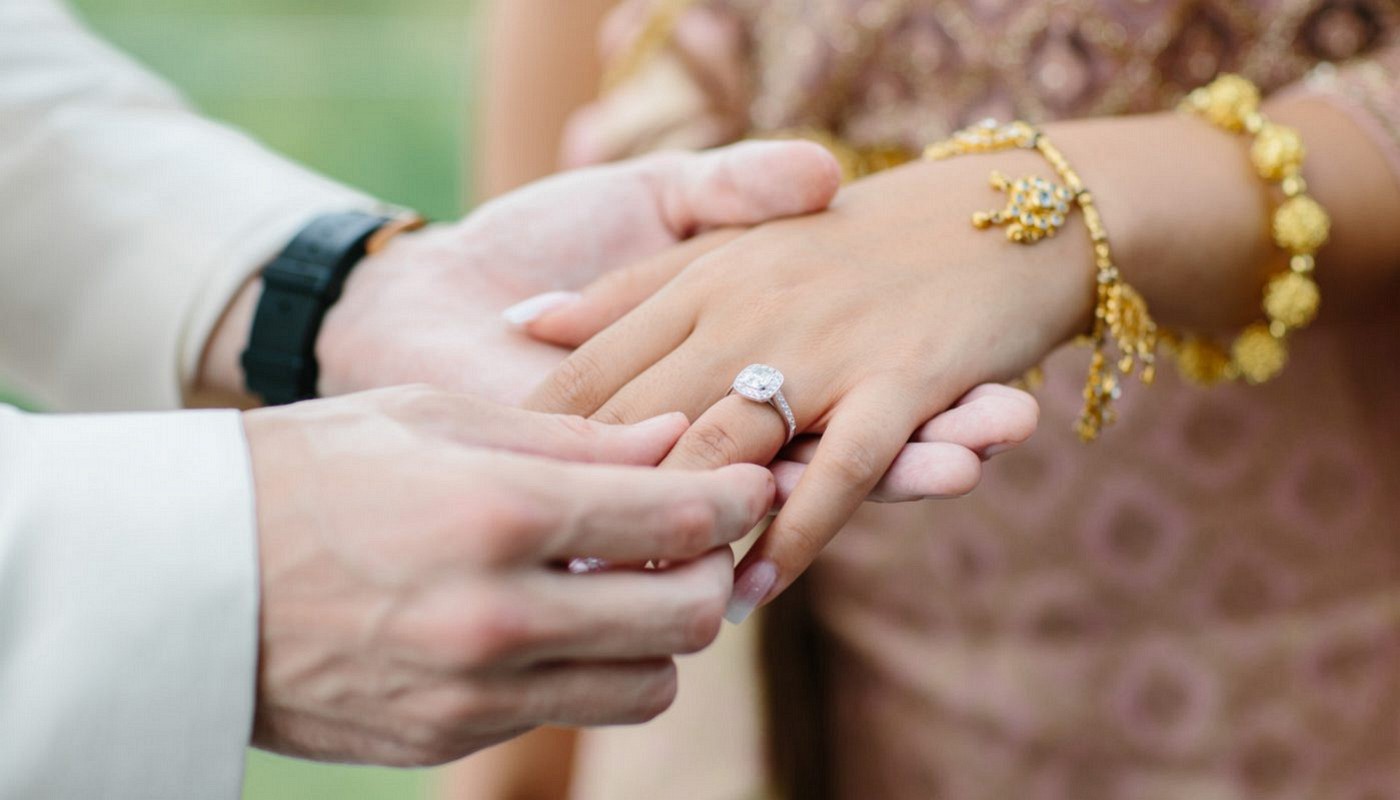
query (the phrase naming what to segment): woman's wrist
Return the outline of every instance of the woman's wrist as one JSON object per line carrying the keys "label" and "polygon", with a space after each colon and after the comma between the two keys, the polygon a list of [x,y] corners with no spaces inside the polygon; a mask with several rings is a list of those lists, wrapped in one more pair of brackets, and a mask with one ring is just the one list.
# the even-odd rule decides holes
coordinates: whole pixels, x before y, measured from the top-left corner
{"label": "woman's wrist", "polygon": [[[1267,221],[1274,201],[1250,168],[1246,145],[1200,122],[1171,113],[1132,117],[1052,123],[1042,128],[1070,163],[1094,198],[1123,278],[1145,296],[1156,320],[1169,327],[1203,331],[1232,330],[1258,317],[1260,291],[1268,275],[1284,263],[1269,237]],[[1008,294],[1039,300],[1025,322],[1052,348],[1089,331],[1095,306],[1095,265],[1093,245],[1082,214],[1073,210],[1057,235],[1030,246],[1012,245],[994,231],[978,231],[970,222],[973,213],[1001,207],[1005,197],[988,186],[993,169],[1010,177],[1037,176],[1060,182],[1060,178],[1039,152],[1016,149],[906,166],[896,171],[918,176],[926,196],[917,201],[952,216],[978,246],[1000,246],[1002,264],[1028,264],[1026,274],[1009,274]]]}
{"label": "woman's wrist", "polygon": [[1123,278],[1144,295],[1157,322],[1171,328],[1204,331],[1231,331],[1257,318],[1260,292],[1268,275],[1284,266],[1284,258],[1269,238],[1268,218],[1275,201],[1250,166],[1246,144],[1199,121],[1173,113],[1099,120],[1083,120],[1049,125],[1045,128],[1080,173],[1102,213]]}
{"label": "woman's wrist", "polygon": [[[935,162],[916,162],[859,182],[855,187],[886,195],[890,202],[926,210],[929,220],[925,259],[929,270],[938,269],[942,260],[994,260],[1005,277],[1000,297],[968,299],[1016,309],[1020,316],[998,337],[1035,361],[1090,330],[1094,311],[1094,246],[1076,214],[1057,235],[1030,246],[1011,244],[999,230],[978,230],[970,223],[973,213],[1002,207],[1006,196],[991,186],[989,177],[993,169],[1013,177],[1033,175],[1055,178],[1043,159],[1031,151],[1014,151]],[[980,375],[979,380],[1005,380],[1016,375]],[[897,175],[913,194],[906,197],[893,179]]]}

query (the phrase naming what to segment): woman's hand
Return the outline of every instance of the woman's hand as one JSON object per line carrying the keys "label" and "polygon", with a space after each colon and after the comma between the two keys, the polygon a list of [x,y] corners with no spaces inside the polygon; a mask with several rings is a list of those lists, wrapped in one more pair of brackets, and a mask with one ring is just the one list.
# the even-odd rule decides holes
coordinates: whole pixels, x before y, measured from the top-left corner
{"label": "woman's hand", "polygon": [[[980,464],[1027,441],[1038,427],[1039,403],[1026,392],[1003,385],[985,384],[972,390],[952,408],[920,426],[866,499],[873,502],[894,503],[957,497],[971,492],[981,480]],[[735,228],[706,234],[629,267],[611,271],[576,294],[565,297],[552,293],[524,301],[523,305],[546,308],[519,328],[541,342],[573,351],[673,280],[690,262],[743,234]],[[783,451],[770,466],[778,482],[778,507],[786,502],[818,449],[819,436],[801,436]]]}
{"label": "woman's hand", "polygon": [[[745,461],[768,464],[783,447],[787,428],[774,409],[726,394],[735,375],[748,363],[768,363],[785,372],[784,390],[803,432],[822,433],[821,442],[784,509],[740,570],[736,617],[777,592],[801,572],[880,481],[915,430],[981,382],[1012,378],[1088,325],[1092,291],[1088,237],[1072,230],[1032,248],[1016,247],[996,233],[977,232],[968,223],[972,211],[996,206],[1002,198],[987,187],[988,160],[974,158],[935,165],[914,165],[865,181],[846,191],[828,215],[772,224],[744,235],[690,263],[674,281],[577,351],[533,396],[531,405],[614,421],[639,419],[677,408],[698,419],[663,465],[700,468]],[[1047,168],[1028,154],[1003,154],[995,166],[1045,175]],[[619,314],[634,299],[619,291],[611,301]],[[641,271],[674,269],[663,257]],[[547,332],[550,316],[538,320]]]}

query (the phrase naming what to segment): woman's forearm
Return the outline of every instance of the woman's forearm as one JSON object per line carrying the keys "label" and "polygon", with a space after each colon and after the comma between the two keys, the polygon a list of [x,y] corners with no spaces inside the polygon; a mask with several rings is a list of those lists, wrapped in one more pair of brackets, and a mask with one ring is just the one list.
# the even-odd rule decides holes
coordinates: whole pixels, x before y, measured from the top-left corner
{"label": "woman's forearm", "polygon": [[[1145,295],[1159,324],[1174,328],[1201,331],[1229,330],[1259,319],[1262,288],[1269,275],[1285,267],[1286,255],[1271,241],[1270,220],[1283,195],[1257,175],[1249,160],[1250,137],[1227,133],[1195,117],[1167,113],[1114,119],[1074,121],[1047,126],[1047,132],[1071,160],[1095,196],[1124,276]],[[1298,129],[1308,149],[1304,172],[1311,194],[1332,216],[1332,237],[1316,258],[1326,307],[1367,311],[1381,290],[1395,285],[1400,259],[1400,187],[1373,142],[1351,120],[1324,101],[1302,97],[1265,105],[1268,117]]]}

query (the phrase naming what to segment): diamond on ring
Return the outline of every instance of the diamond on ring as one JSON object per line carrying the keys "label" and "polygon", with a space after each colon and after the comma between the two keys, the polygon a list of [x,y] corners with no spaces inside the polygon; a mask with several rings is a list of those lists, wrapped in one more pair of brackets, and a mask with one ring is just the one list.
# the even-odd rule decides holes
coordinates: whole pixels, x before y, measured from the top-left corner
{"label": "diamond on ring", "polygon": [[580,575],[604,571],[608,569],[610,565],[606,560],[594,557],[582,557],[572,559],[567,566],[568,571],[573,574]]}
{"label": "diamond on ring", "polygon": [[781,390],[784,383],[784,376],[778,369],[762,364],[752,364],[742,370],[732,384],[731,391],[751,401],[772,405],[781,414],[788,429],[787,439],[789,443],[794,437],[798,428],[795,417]]}
{"label": "diamond on ring", "polygon": [[772,367],[760,364],[755,364],[747,367],[737,376],[733,384],[733,390],[740,395],[757,402],[767,403],[779,392],[784,381],[784,376],[780,371]]}

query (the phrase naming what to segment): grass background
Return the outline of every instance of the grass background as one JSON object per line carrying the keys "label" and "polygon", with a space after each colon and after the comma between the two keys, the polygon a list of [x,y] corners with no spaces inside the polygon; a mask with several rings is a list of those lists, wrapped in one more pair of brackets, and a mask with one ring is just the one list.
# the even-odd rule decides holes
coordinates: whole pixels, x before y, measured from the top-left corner
{"label": "grass background", "polygon": [[[206,114],[239,126],[294,159],[387,200],[409,206],[437,219],[457,217],[468,206],[462,157],[470,148],[475,17],[473,0],[71,0],[94,29],[177,85]],[[320,766],[251,752],[244,800],[380,800],[430,797],[432,773]]]}

